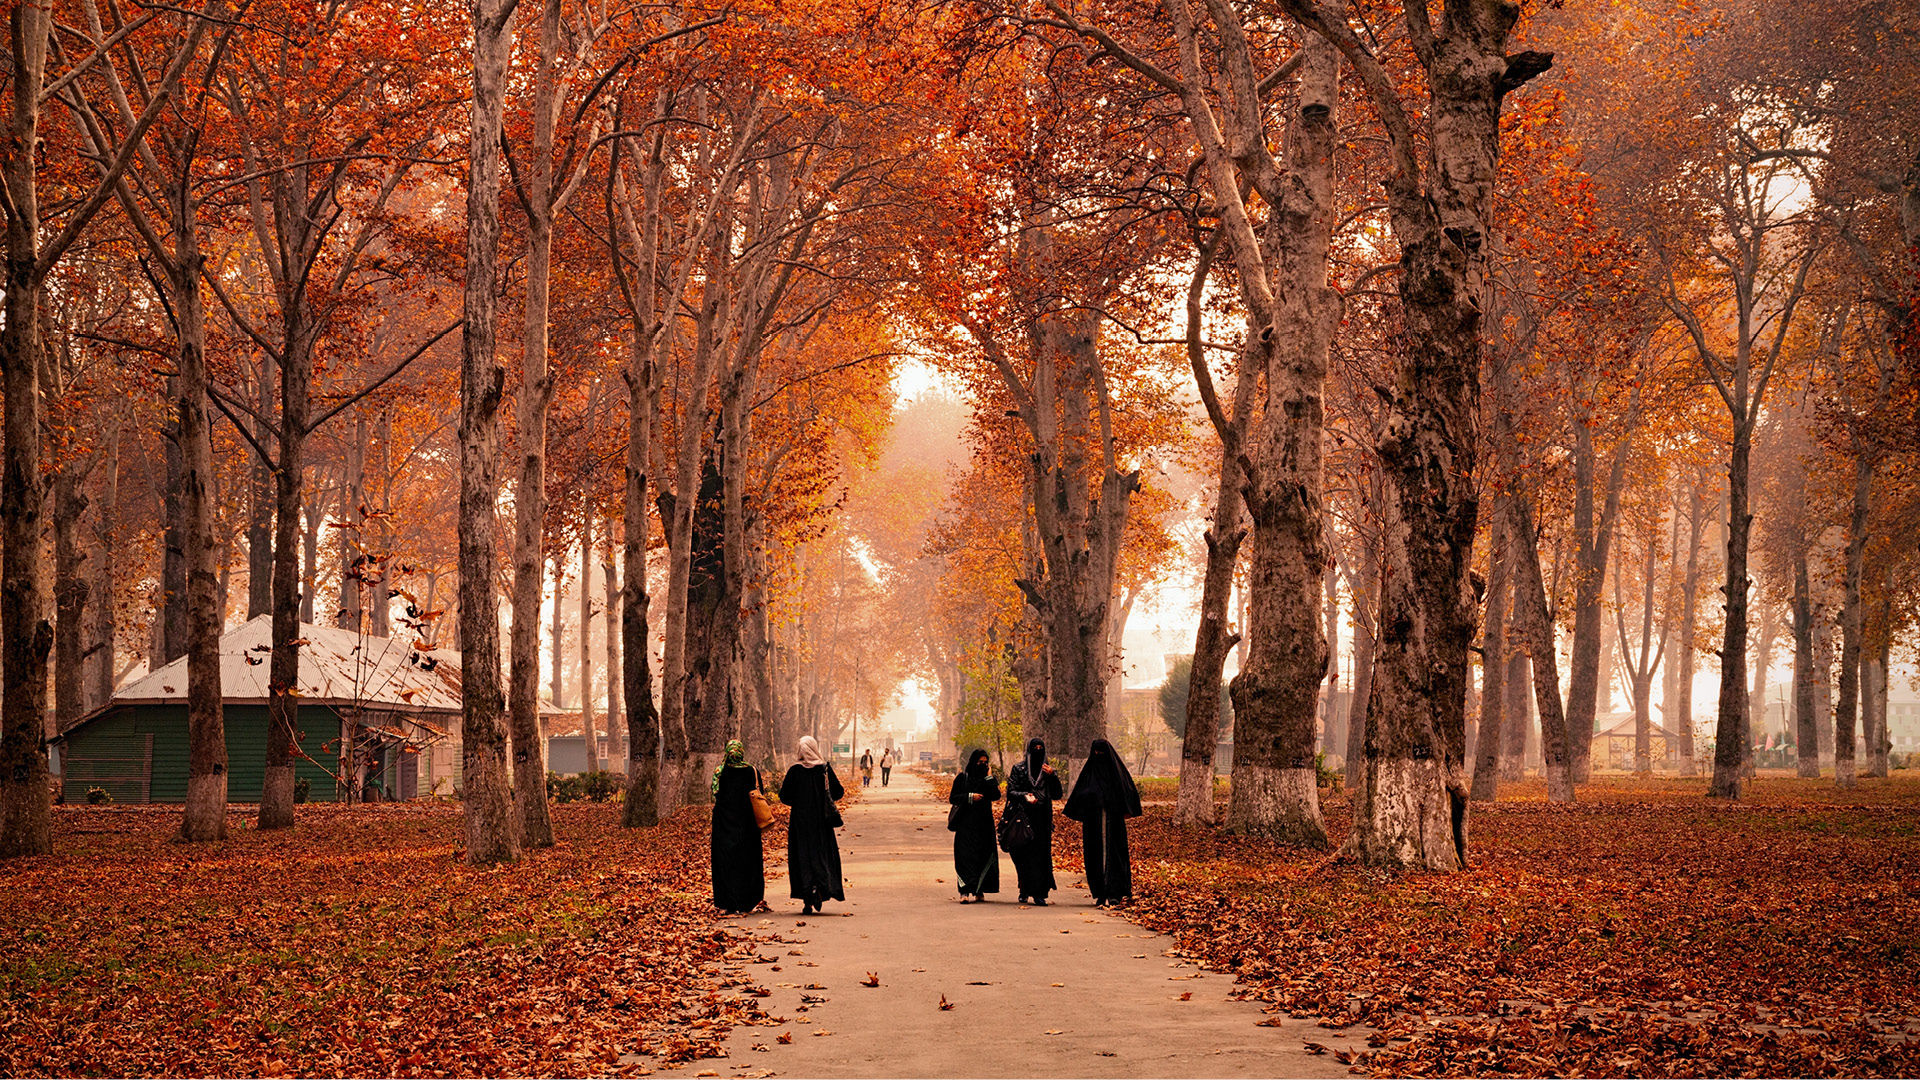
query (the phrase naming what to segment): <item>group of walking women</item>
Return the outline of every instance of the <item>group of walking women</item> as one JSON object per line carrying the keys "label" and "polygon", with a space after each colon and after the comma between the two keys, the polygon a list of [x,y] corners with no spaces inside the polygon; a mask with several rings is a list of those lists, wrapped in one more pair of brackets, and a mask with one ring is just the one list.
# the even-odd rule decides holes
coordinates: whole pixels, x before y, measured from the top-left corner
{"label": "group of walking women", "polygon": [[[1007,847],[1015,865],[1020,899],[1043,907],[1057,886],[1052,867],[1053,805],[1063,794],[1062,780],[1047,759],[1043,741],[1035,738],[1009,772],[1000,829],[996,829],[992,804],[1002,801],[1001,783],[990,774],[987,751],[974,749],[950,790],[949,828],[954,832],[954,857],[961,903],[978,903],[1000,890],[997,844]],[[827,900],[845,901],[835,829],[841,824],[837,803],[846,792],[812,736],[799,739],[798,760],[783,776],[777,797],[787,807],[789,896],[803,902],[803,914],[816,914]],[[713,773],[711,855],[714,906],[725,914],[743,914],[765,907],[764,854],[761,829],[771,818],[760,771],[746,762],[744,745],[736,739],[727,743],[724,762]],[[1138,791],[1123,761],[1106,740],[1095,740],[1063,808],[1066,817],[1081,822],[1087,884],[1098,906],[1109,906],[1132,898],[1126,819],[1142,813]]]}
{"label": "group of walking women", "polygon": [[[1006,848],[1014,863],[1019,900],[1043,907],[1057,884],[1052,868],[1053,806],[1063,795],[1062,779],[1048,761],[1043,740],[1036,738],[1027,743],[1025,756],[1009,770],[1000,824],[996,829],[992,806],[1003,798],[999,781],[991,775],[989,756],[983,748],[971,751],[965,769],[956,776],[949,797],[949,827],[954,833],[955,868],[962,903],[979,903],[1000,890],[998,848]],[[1138,790],[1123,761],[1106,740],[1095,740],[1062,810],[1067,818],[1081,823],[1086,884],[1099,908],[1131,900],[1132,886],[1126,819],[1142,813]]]}

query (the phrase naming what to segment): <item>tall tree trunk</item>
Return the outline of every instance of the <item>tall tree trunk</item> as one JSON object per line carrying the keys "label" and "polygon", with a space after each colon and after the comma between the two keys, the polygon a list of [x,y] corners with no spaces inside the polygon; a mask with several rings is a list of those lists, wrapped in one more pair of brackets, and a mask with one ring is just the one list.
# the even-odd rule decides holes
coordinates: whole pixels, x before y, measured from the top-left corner
{"label": "tall tree trunk", "polygon": [[620,635],[619,631],[620,593],[620,579],[614,553],[614,521],[610,518],[602,522],[601,570],[603,579],[604,641],[604,669],[606,673],[606,723],[611,761],[606,764],[606,768],[624,767],[629,739],[625,724],[620,686]]}
{"label": "tall tree trunk", "polygon": [[[1239,473],[1237,446],[1223,444],[1212,524],[1204,534],[1207,552],[1187,700],[1175,818],[1181,826],[1210,826],[1215,820],[1214,789],[1216,749],[1221,727],[1220,711],[1225,659],[1241,635],[1228,631],[1226,619],[1238,550],[1246,531],[1241,524],[1242,502],[1234,477]],[[1194,331],[1198,329],[1198,296],[1190,300]],[[1252,366],[1243,364],[1243,383],[1251,384]]]}
{"label": "tall tree trunk", "polygon": [[1702,544],[1706,503],[1702,477],[1691,485],[1686,565],[1682,594],[1681,638],[1675,658],[1677,694],[1668,718],[1679,739],[1679,774],[1684,777],[1696,776],[1693,706],[1693,687],[1698,625],[1697,603],[1700,573],[1699,555]]}
{"label": "tall tree trunk", "polygon": [[1494,180],[1498,173],[1499,121],[1503,97],[1551,64],[1543,53],[1504,54],[1519,8],[1515,5],[1484,0],[1448,10],[1444,32],[1436,36],[1423,6],[1409,5],[1404,15],[1425,75],[1430,139],[1418,147],[1396,80],[1348,24],[1306,0],[1284,0],[1283,10],[1338,45],[1387,123],[1392,169],[1386,181],[1389,222],[1401,249],[1399,287],[1404,325],[1397,346],[1399,365],[1375,446],[1391,492],[1381,517],[1382,578],[1376,669],[1367,715],[1366,780],[1355,792],[1354,826],[1343,849],[1366,864],[1458,869],[1466,861],[1468,792],[1464,764],[1464,718],[1468,660],[1478,618],[1469,573],[1478,513],[1479,385]]}
{"label": "tall tree trunk", "polygon": [[628,786],[622,813],[623,827],[653,827],[660,819],[661,761],[661,718],[652,695],[646,571],[649,530],[648,474],[654,370],[649,347],[636,329],[625,376],[629,403],[629,422],[624,473],[623,581],[620,599],[621,695],[626,728]]}
{"label": "tall tree trunk", "polygon": [[1497,798],[1499,769],[1504,742],[1508,609],[1510,586],[1511,540],[1507,528],[1504,496],[1495,496],[1488,523],[1491,542],[1488,585],[1483,612],[1480,719],[1471,794],[1475,801],[1494,802]]}
{"label": "tall tree trunk", "polygon": [[1317,849],[1328,843],[1318,801],[1314,752],[1319,688],[1328,671],[1330,648],[1321,626],[1321,578],[1332,558],[1324,535],[1324,386],[1340,302],[1327,284],[1327,252],[1334,223],[1333,192],[1339,57],[1331,42],[1314,36],[1305,43],[1296,119],[1287,126],[1285,156],[1292,173],[1287,197],[1273,208],[1268,230],[1284,233],[1285,241],[1268,244],[1268,273],[1275,286],[1270,325],[1250,335],[1250,344],[1263,345],[1266,395],[1261,422],[1250,433],[1248,449],[1253,460],[1243,491],[1251,527],[1247,662],[1231,683],[1236,729],[1228,824],[1235,830]]}
{"label": "tall tree trunk", "polygon": [[[319,589],[318,562],[319,533],[323,520],[325,488],[316,488],[309,500],[304,490],[296,507],[303,515],[295,519],[301,522],[299,555],[300,559],[298,613],[299,622],[317,626],[317,596]],[[305,464],[303,459],[299,468],[304,472]],[[304,434],[300,442],[304,452]]]}
{"label": "tall tree trunk", "polygon": [[1530,661],[1536,709],[1539,715],[1543,773],[1551,802],[1573,802],[1576,790],[1572,779],[1572,758],[1559,689],[1557,654],[1553,640],[1553,623],[1538,557],[1537,538],[1529,496],[1517,486],[1507,501],[1514,559],[1514,599],[1516,630]]}
{"label": "tall tree trunk", "polygon": [[1589,780],[1591,748],[1596,725],[1600,692],[1605,681],[1601,663],[1602,631],[1602,599],[1614,524],[1618,514],[1629,450],[1625,440],[1615,448],[1600,511],[1596,522],[1597,455],[1589,421],[1583,417],[1573,423],[1575,478],[1574,521],[1575,545],[1575,573],[1569,686],[1566,709],[1575,784]]}
{"label": "tall tree trunk", "polygon": [[390,454],[392,443],[391,411],[383,409],[379,424],[381,499],[373,536],[367,541],[375,547],[375,559],[371,568],[373,576],[370,581],[370,634],[382,638],[392,637],[391,622],[393,590],[392,579],[396,566],[392,520],[392,494],[393,466]]}
{"label": "tall tree trunk", "polygon": [[1761,740],[1766,718],[1766,690],[1774,644],[1778,634],[1778,607],[1770,604],[1762,607],[1749,702],[1748,732],[1743,741],[1744,762],[1743,775],[1752,778],[1756,769],[1754,744]]}
{"label": "tall tree trunk", "polygon": [[90,501],[82,488],[87,473],[73,462],[55,472],[52,482],[55,616],[54,675],[55,731],[63,730],[86,713],[87,705],[85,654],[92,588],[86,564],[90,554],[79,540]]}
{"label": "tall tree trunk", "polygon": [[1813,659],[1813,607],[1811,601],[1807,552],[1802,548],[1794,551],[1793,572],[1792,620],[1794,644],[1793,684],[1797,758],[1797,775],[1803,778],[1818,778],[1821,773],[1820,741],[1814,703]]}
{"label": "tall tree trunk", "polygon": [[564,668],[565,609],[568,598],[566,590],[567,582],[564,552],[557,551],[552,560],[553,572],[551,622],[547,638],[550,676],[550,697],[554,708],[564,710],[566,706]]}
{"label": "tall tree trunk", "polygon": [[500,188],[500,144],[514,0],[473,0],[473,98],[470,139],[460,423],[459,612],[462,652],[463,774],[467,863],[477,865],[511,862],[519,857],[520,839],[502,712],[497,611],[494,603],[496,467],[499,407],[506,371],[496,362],[496,291]]}
{"label": "tall tree trunk", "polygon": [[46,853],[51,847],[49,790],[44,746],[47,709],[47,667],[54,636],[44,608],[40,529],[46,490],[41,467],[42,402],[39,311],[43,297],[36,177],[39,103],[52,18],[51,5],[22,4],[11,11],[11,126],[0,152],[0,170],[11,202],[6,215],[5,324],[0,329],[0,392],[5,393],[4,448],[0,450],[0,858]]}
{"label": "tall tree trunk", "polygon": [[117,631],[116,602],[118,585],[116,552],[122,430],[116,425],[106,435],[104,491],[95,504],[96,516],[90,554],[94,575],[91,593],[94,600],[89,609],[88,643],[83,657],[86,669],[86,697],[88,710],[105,705],[111,699],[115,684]]}
{"label": "tall tree trunk", "polygon": [[660,492],[659,499],[668,553],[668,567],[661,702],[661,724],[665,741],[662,781],[659,794],[666,812],[680,804],[696,770],[691,755],[691,728],[694,721],[686,708],[692,659],[700,654],[688,643],[692,628],[691,579],[695,541],[695,521],[705,480],[705,434],[708,429],[708,401],[716,367],[715,327],[723,298],[716,253],[710,262],[708,281],[703,293],[674,462],[674,490]]}
{"label": "tall tree trunk", "polygon": [[1515,609],[1509,614],[1508,655],[1506,667],[1504,696],[1510,715],[1507,720],[1504,745],[1502,751],[1501,774],[1505,781],[1518,781],[1524,778],[1528,763],[1530,744],[1537,741],[1537,716],[1533,705],[1531,662],[1523,646],[1524,632],[1517,608],[1517,593],[1512,599]]}
{"label": "tall tree trunk", "polygon": [[[275,488],[274,471],[269,461],[256,454],[251,459],[248,490],[249,508],[247,525],[248,571],[248,619],[270,614],[272,607],[272,589]],[[269,445],[274,435],[270,420],[275,400],[274,385],[279,367],[271,354],[264,351],[257,370],[256,418],[254,424],[255,441],[263,447]]]}
{"label": "tall tree trunk", "polygon": [[[1851,505],[1845,554],[1843,602],[1840,621],[1842,640],[1835,719],[1836,745],[1852,742],[1859,696],[1860,672],[1864,655],[1862,643],[1863,623],[1861,591],[1868,523],[1875,467],[1873,459],[1867,452],[1855,455]],[[1872,732],[1868,732],[1867,746],[1868,760],[1866,776],[1883,776],[1887,774],[1885,751],[1879,749]],[[1837,772],[1836,777],[1841,786],[1853,786],[1853,777],[1840,778]]]}
{"label": "tall tree trunk", "polygon": [[[187,632],[187,573],[185,559],[185,528],[182,486],[185,482],[186,467],[176,417],[168,416],[162,423],[162,459],[165,471],[162,506],[163,524],[161,549],[159,655],[152,666],[156,669],[184,655]],[[175,401],[180,393],[178,373],[164,380],[168,399]]]}
{"label": "tall tree trunk", "polygon": [[353,440],[348,445],[343,470],[340,503],[338,555],[340,578],[334,625],[358,634],[365,633],[364,615],[367,586],[373,573],[365,512],[365,471],[367,427],[364,418],[356,418]]}
{"label": "tall tree trunk", "polygon": [[[1728,469],[1729,488],[1726,553],[1725,624],[1721,652],[1721,675],[1714,767],[1709,795],[1738,799],[1741,794],[1746,742],[1749,730],[1749,693],[1745,677],[1748,630],[1748,555],[1752,516],[1748,510],[1752,425],[1742,417],[1736,417]],[[1847,783],[1851,784],[1851,761],[1847,761]]]}
{"label": "tall tree trunk", "polygon": [[217,592],[216,548],[213,537],[213,486],[215,478],[208,409],[208,379],[204,351],[203,259],[197,244],[197,225],[188,211],[176,236],[177,277],[172,283],[177,305],[180,353],[176,410],[178,435],[185,467],[181,492],[184,551],[187,576],[187,632],[189,765],[181,837],[192,842],[225,839],[228,784],[219,645],[223,619]]}
{"label": "tall tree trunk", "polygon": [[[1359,539],[1359,568],[1358,587],[1354,600],[1355,636],[1354,687],[1347,714],[1347,757],[1344,780],[1348,791],[1357,790],[1363,781],[1367,760],[1364,752],[1367,709],[1373,680],[1380,573],[1379,550],[1375,538],[1362,534]],[[1369,506],[1377,506],[1383,494],[1378,471],[1370,471],[1367,497]]]}
{"label": "tall tree trunk", "polygon": [[304,455],[312,374],[311,328],[306,303],[298,298],[290,300],[284,338],[287,345],[281,375],[281,402],[272,570],[271,650],[269,660],[269,716],[262,794],[257,823],[259,829],[289,828],[294,824],[295,760],[299,750],[298,686],[300,624],[310,611],[314,592],[313,567],[318,510],[310,511],[305,526],[306,543],[301,541],[304,500]]}
{"label": "tall tree trunk", "polygon": [[1887,714],[1891,654],[1892,597],[1888,582],[1883,572],[1877,590],[1879,597],[1874,614],[1868,620],[1862,639],[1869,653],[1863,664],[1862,691],[1864,714],[1863,726],[1868,746],[1869,776],[1884,777],[1889,775],[1891,743]]}
{"label": "tall tree trunk", "polygon": [[580,550],[579,674],[582,729],[586,752],[586,767],[591,773],[602,769],[594,711],[593,657],[591,632],[593,593],[591,582],[593,562],[593,517],[589,498],[582,494],[581,542]]}
{"label": "tall tree trunk", "polygon": [[[532,109],[534,129],[523,202],[527,210],[527,264],[522,373],[515,434],[519,465],[515,501],[514,565],[508,700],[515,800],[523,845],[533,847],[553,846],[545,781],[545,749],[539,722],[540,624],[545,562],[544,546],[546,507],[545,474],[547,418],[554,385],[548,366],[552,234],[555,67],[562,29],[560,0],[548,0],[543,6]],[[556,631],[554,676],[557,695],[560,677],[558,638]],[[560,597],[555,593],[555,626],[560,620]],[[563,562],[556,554],[556,583]]]}

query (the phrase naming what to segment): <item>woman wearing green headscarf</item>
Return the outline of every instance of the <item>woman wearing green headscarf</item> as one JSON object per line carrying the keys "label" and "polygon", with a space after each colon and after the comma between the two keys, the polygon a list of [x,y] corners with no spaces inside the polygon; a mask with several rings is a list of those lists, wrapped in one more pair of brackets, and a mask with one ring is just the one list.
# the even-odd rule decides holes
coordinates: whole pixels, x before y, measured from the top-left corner
{"label": "woman wearing green headscarf", "polygon": [[739,740],[727,742],[724,763],[714,771],[711,787],[713,797],[712,828],[710,848],[714,905],[724,914],[746,914],[762,904],[764,897],[763,850],[761,832],[754,816],[749,793],[764,790],[758,770],[745,762],[745,747]]}

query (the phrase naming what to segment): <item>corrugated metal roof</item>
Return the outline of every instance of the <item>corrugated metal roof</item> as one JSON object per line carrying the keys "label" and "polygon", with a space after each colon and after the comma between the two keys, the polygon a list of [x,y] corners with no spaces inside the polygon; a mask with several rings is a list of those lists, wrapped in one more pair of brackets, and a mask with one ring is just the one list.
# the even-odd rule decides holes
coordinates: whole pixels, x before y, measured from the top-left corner
{"label": "corrugated metal roof", "polygon": [[[409,712],[457,713],[461,708],[460,655],[448,649],[420,650],[410,638],[377,637],[303,623],[299,630],[300,639],[297,696],[306,704],[374,706]],[[268,700],[271,636],[271,617],[262,614],[220,638],[222,698],[229,704],[265,704]],[[188,691],[187,661],[184,656],[132,682],[114,694],[111,705],[146,704],[185,700]],[[543,701],[543,712],[552,707]]]}

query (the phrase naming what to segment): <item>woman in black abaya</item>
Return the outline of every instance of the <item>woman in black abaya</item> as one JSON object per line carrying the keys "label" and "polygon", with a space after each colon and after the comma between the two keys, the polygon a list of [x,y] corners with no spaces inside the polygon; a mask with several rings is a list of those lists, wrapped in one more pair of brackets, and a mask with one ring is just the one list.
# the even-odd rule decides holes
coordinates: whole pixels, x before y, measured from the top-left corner
{"label": "woman in black abaya", "polygon": [[954,827],[954,857],[961,903],[984,902],[986,893],[999,892],[999,876],[994,817],[991,804],[1000,798],[999,782],[989,775],[987,751],[976,748],[969,756],[966,768],[956,776],[950,795],[950,804],[956,808]]}
{"label": "woman in black abaya", "polygon": [[1105,739],[1095,739],[1063,811],[1067,817],[1081,822],[1087,885],[1099,908],[1131,899],[1132,883],[1125,818],[1141,815],[1139,792],[1125,765]]}
{"label": "woman in black abaya", "polygon": [[788,863],[791,898],[803,900],[803,915],[816,913],[827,898],[844,902],[841,865],[835,834],[827,819],[828,807],[846,794],[841,783],[821,755],[814,737],[804,735],[799,741],[799,761],[786,772],[780,790],[780,800],[790,808],[788,827]]}
{"label": "woman in black abaya", "polygon": [[1056,887],[1051,861],[1053,827],[1053,803],[1063,795],[1061,779],[1046,759],[1045,746],[1040,738],[1029,741],[1024,759],[1011,768],[1007,785],[1009,811],[1024,813],[1032,828],[1033,838],[1031,842],[1010,852],[1016,871],[1020,898],[1031,897],[1036,906],[1046,906],[1048,893]]}
{"label": "woman in black abaya", "polygon": [[764,790],[758,770],[744,761],[744,745],[736,739],[727,742],[724,763],[715,771],[711,786],[713,805],[710,849],[714,906],[722,912],[744,914],[761,905],[765,894],[762,835],[754,816],[749,792]]}

